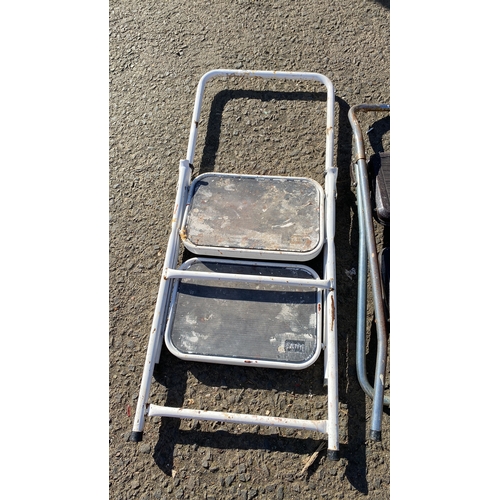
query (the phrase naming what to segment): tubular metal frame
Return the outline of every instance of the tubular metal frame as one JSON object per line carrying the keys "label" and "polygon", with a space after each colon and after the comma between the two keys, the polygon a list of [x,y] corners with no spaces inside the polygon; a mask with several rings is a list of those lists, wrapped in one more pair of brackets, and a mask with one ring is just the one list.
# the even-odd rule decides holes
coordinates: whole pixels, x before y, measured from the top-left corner
{"label": "tubular metal frame", "polygon": [[[375,441],[381,441],[381,428],[382,414],[384,405],[390,406],[390,398],[384,395],[384,389],[387,355],[387,344],[386,319],[383,303],[381,275],[378,261],[371,207],[369,184],[364,139],[357,116],[357,112],[390,112],[390,106],[385,104],[361,104],[349,108],[348,117],[353,131],[355,147],[355,168],[359,226],[358,287],[357,324],[356,357],[357,376],[361,386],[366,394],[373,399],[373,406],[370,430],[370,438]],[[377,339],[377,351],[374,381],[374,387],[367,381],[365,355],[367,279],[367,261],[369,266],[372,289],[376,323]]]}
{"label": "tubular metal frame", "polygon": [[[332,83],[327,77],[318,73],[299,72],[257,71],[218,69],[206,73],[200,80],[197,88],[186,158],[180,161],[178,183],[171,228],[148,345],[130,441],[142,441],[146,416],[159,416],[231,422],[314,430],[326,434],[328,439],[328,459],[339,460],[338,367],[335,262],[335,208],[337,168],[333,166],[334,136],[334,111],[335,91]],[[327,420],[318,421],[255,415],[245,415],[223,412],[212,412],[163,407],[148,403],[154,365],[159,361],[162,337],[167,319],[168,309],[171,298],[173,280],[189,276],[190,272],[175,269],[180,246],[180,225],[186,210],[186,201],[191,181],[191,172],[195,149],[203,95],[206,83],[213,78],[229,76],[295,80],[314,80],[324,84],[327,89],[326,144],[325,163],[325,234],[323,246],[324,264],[324,278],[316,280],[279,280],[275,277],[239,275],[234,276],[222,274],[191,272],[198,279],[237,280],[282,284],[312,286],[323,292],[323,312],[324,382],[327,386],[328,404]]]}

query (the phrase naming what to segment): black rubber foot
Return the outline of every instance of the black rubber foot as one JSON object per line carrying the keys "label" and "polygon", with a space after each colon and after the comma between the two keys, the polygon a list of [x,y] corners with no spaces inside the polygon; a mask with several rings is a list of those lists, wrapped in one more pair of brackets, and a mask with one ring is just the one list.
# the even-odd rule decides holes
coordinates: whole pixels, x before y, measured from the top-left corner
{"label": "black rubber foot", "polygon": [[143,438],[143,431],[132,431],[129,438],[129,441],[134,442],[141,442]]}
{"label": "black rubber foot", "polygon": [[328,450],[327,453],[327,459],[333,461],[339,461],[340,457],[339,451],[337,450]]}
{"label": "black rubber foot", "polygon": [[370,430],[370,439],[374,441],[379,442],[381,441],[381,431]]}

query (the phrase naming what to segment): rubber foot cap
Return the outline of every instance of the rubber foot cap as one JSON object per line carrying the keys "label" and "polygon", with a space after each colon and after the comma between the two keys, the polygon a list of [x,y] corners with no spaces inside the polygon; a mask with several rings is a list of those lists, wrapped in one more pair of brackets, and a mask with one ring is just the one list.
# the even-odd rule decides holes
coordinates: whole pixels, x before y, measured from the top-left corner
{"label": "rubber foot cap", "polygon": [[143,431],[132,431],[129,438],[129,441],[134,442],[141,442],[143,438]]}
{"label": "rubber foot cap", "polygon": [[381,431],[370,430],[370,439],[374,441],[379,442],[381,441]]}
{"label": "rubber foot cap", "polygon": [[327,459],[331,461],[339,461],[340,457],[339,451],[337,450],[328,450],[327,453]]}

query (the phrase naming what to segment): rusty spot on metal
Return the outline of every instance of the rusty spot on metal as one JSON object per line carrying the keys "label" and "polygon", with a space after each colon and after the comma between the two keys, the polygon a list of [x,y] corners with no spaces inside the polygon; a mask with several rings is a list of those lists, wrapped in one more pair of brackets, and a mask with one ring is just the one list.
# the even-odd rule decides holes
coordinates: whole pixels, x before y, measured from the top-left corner
{"label": "rusty spot on metal", "polygon": [[321,312],[321,303],[318,303],[318,312]]}
{"label": "rusty spot on metal", "polygon": [[186,230],[184,227],[182,230],[180,230],[179,234],[181,239],[184,241],[187,239],[187,235]]}
{"label": "rusty spot on metal", "polygon": [[172,219],[172,226],[176,221],[177,223],[177,217],[176,215],[178,211],[178,204],[176,204],[174,210],[174,215]]}

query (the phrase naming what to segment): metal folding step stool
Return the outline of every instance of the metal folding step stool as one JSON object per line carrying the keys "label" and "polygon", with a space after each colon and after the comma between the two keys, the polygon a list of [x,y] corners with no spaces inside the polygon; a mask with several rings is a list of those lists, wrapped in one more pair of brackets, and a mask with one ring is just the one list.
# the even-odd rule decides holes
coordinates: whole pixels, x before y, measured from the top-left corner
{"label": "metal folding step stool", "polygon": [[[359,232],[358,294],[356,355],[357,375],[361,386],[366,394],[373,399],[373,405],[370,429],[370,438],[375,441],[381,441],[381,426],[383,405],[390,406],[390,398],[384,395],[387,355],[387,333],[388,287],[382,278],[388,275],[389,248],[385,248],[380,254],[377,252],[373,222],[373,216],[384,225],[389,225],[390,215],[390,173],[389,152],[376,152],[370,160],[372,175],[370,176],[366,158],[365,145],[357,114],[361,112],[390,112],[389,104],[360,104],[350,108],[348,115],[354,135],[355,153],[355,179],[358,210]],[[366,338],[367,263],[371,280],[377,335],[377,353],[373,387],[369,382],[366,373]]]}
{"label": "metal folding step stool", "polygon": [[[330,79],[318,73],[232,70],[214,70],[205,74],[198,84],[186,158],[180,162],[174,213],[148,347],[131,437],[132,441],[141,441],[146,416],[158,416],[282,427],[318,431],[328,436],[328,458],[339,459],[336,301],[334,231],[337,169],[333,166],[334,118],[335,91]],[[202,174],[191,182],[191,173],[205,84],[212,78],[225,76],[256,77],[271,79],[314,80],[323,83],[327,89],[325,176],[324,188],[310,178],[216,173]],[[211,363],[298,370],[311,366],[324,349],[324,382],[327,386],[328,410],[327,420],[311,420],[165,407],[148,403],[154,366],[159,360],[163,335],[169,351],[181,359]],[[324,276],[320,277],[314,270],[303,263],[323,253]],[[196,255],[176,268],[181,240],[186,249]]]}

